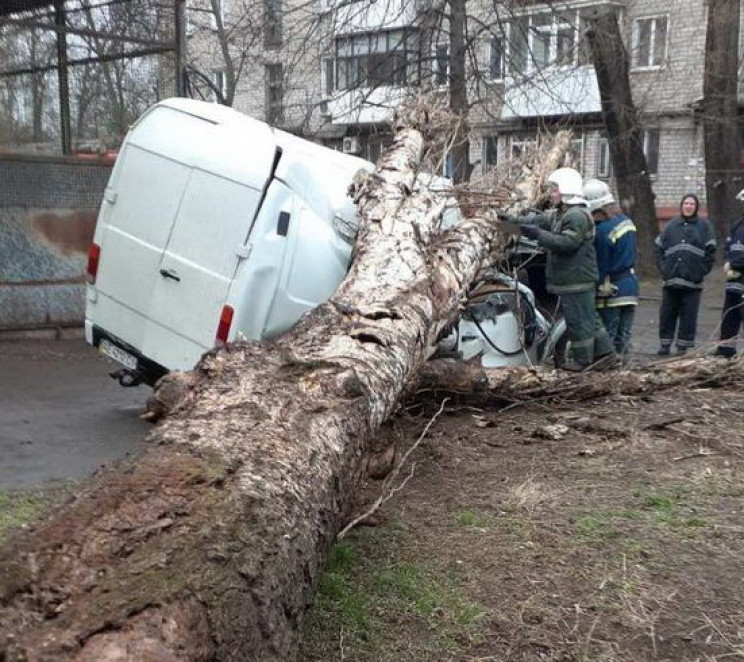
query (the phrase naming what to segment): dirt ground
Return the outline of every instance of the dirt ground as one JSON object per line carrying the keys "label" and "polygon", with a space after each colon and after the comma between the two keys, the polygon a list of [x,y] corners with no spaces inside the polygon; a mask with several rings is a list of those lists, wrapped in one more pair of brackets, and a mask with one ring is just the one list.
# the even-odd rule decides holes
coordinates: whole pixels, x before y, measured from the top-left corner
{"label": "dirt ground", "polygon": [[[690,388],[665,391],[642,397],[615,396],[583,402],[531,403],[506,409],[449,401],[433,424],[438,405],[408,405],[379,432],[405,452],[432,423],[400,473],[395,492],[366,526],[356,528],[335,546],[302,631],[300,662],[554,661],[559,662],[721,661],[744,658],[744,390]],[[655,361],[658,285],[646,285],[635,328],[635,364]],[[703,354],[711,351],[719,322],[722,284],[717,276],[709,285],[701,309],[698,351]],[[366,499],[372,501],[380,492],[380,482],[371,481]],[[22,502],[24,513],[34,514],[43,502]]]}
{"label": "dirt ground", "polygon": [[[686,388],[640,397],[615,396],[599,400],[546,405],[539,402],[502,411],[449,402],[400,473],[406,484],[376,513],[374,527],[359,527],[337,545],[303,633],[302,661],[549,661],[562,662],[719,661],[744,658],[744,392],[737,389]],[[403,451],[417,440],[437,409],[409,407],[381,432],[395,439]],[[658,302],[651,297],[639,309],[636,361],[649,363],[656,348],[655,319]],[[719,288],[711,287],[701,312],[701,353],[709,351],[720,317]],[[368,500],[378,495],[381,486],[372,484]]]}

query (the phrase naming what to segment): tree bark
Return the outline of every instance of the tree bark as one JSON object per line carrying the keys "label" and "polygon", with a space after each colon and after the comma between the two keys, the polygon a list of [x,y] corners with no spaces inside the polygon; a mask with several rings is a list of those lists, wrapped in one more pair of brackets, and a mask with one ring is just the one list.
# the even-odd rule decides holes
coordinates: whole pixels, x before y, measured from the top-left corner
{"label": "tree bark", "polygon": [[450,109],[458,121],[452,145],[453,173],[452,179],[455,184],[462,184],[469,180],[472,169],[470,158],[470,129],[468,121],[468,112],[466,79],[466,0],[449,0],[449,35],[450,49],[449,104]]}
{"label": "tree bark", "polygon": [[610,395],[637,395],[679,387],[717,387],[744,382],[744,363],[716,358],[687,357],[666,361],[638,370],[614,370],[609,380],[607,373],[588,371],[573,373],[545,368],[531,368],[518,366],[495,369],[484,369],[477,365],[450,359],[431,360],[420,372],[412,397],[423,399],[434,393],[438,401],[444,395],[466,394],[471,405],[477,399],[503,404],[516,403],[528,405],[533,400],[545,402],[578,402]]}
{"label": "tree bark", "polygon": [[658,232],[658,224],[654,202],[655,196],[652,189],[643,147],[641,127],[632,97],[628,73],[629,69],[628,55],[623,43],[615,12],[611,11],[590,21],[587,35],[600,93],[603,120],[608,136],[610,155],[614,170],[620,204],[637,225],[638,232],[640,263],[637,268],[646,275],[655,274],[653,243]]}
{"label": "tree bark", "polygon": [[177,411],[151,434],[149,448],[140,456],[91,481],[51,517],[0,550],[0,660],[100,662],[106,660],[169,661],[244,660],[288,661],[295,656],[295,632],[336,534],[349,516],[355,487],[365,475],[368,434],[391,414],[399,397],[428,358],[439,333],[454,319],[461,300],[496,238],[491,222],[472,218],[441,234],[437,227],[442,202],[426,192],[411,193],[423,142],[417,128],[398,128],[393,146],[373,175],[361,179],[354,188],[362,226],[350,274],[330,301],[307,314],[289,333],[272,343],[239,342],[206,354],[187,382],[189,387]]}
{"label": "tree bark", "polygon": [[706,195],[709,216],[714,226],[719,242],[723,243],[728,233],[729,226],[740,217],[740,208],[734,196],[744,187],[740,163],[740,141],[738,121],[737,92],[739,59],[738,55],[740,12],[740,0],[709,0],[706,39],[704,79],[704,99],[703,103],[704,121],[706,177]]}

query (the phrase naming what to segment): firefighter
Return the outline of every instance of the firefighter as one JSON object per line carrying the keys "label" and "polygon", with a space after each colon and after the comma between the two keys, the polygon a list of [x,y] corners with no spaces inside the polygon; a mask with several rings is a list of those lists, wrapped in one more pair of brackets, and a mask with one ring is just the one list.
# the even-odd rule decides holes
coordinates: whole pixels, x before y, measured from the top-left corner
{"label": "firefighter", "polygon": [[626,363],[631,347],[631,336],[639,289],[635,268],[637,256],[637,231],[633,221],[624,214],[617,204],[607,184],[597,179],[590,179],[584,183],[584,195],[587,201],[588,209],[594,219],[596,232],[594,241],[598,270],[596,306],[618,355]]}
{"label": "firefighter", "polygon": [[546,278],[548,291],[559,296],[571,345],[571,357],[563,367],[568,370],[579,371],[592,367],[599,368],[614,367],[618,361],[604,326],[595,308],[594,298],[597,279],[597,269],[594,245],[594,223],[587,210],[583,192],[583,181],[579,171],[565,166],[552,172],[547,179],[551,208],[545,212],[516,217],[501,212],[498,216],[504,220],[519,224],[520,233],[534,240],[547,251],[547,263]]}
{"label": "firefighter", "polygon": [[[726,279],[723,312],[720,334],[720,342],[715,352],[716,355],[732,358],[736,355],[736,339],[744,319],[744,265],[744,215],[731,228],[725,242],[725,262],[723,266],[724,275]],[[744,201],[744,188],[736,196],[737,201]]]}

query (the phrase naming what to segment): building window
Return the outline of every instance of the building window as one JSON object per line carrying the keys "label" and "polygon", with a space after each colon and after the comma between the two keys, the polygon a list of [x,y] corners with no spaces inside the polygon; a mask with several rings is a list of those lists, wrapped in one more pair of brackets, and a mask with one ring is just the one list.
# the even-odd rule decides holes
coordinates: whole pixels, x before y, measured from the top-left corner
{"label": "building window", "polygon": [[509,61],[511,73],[515,75],[525,74],[550,65],[562,67],[571,67],[586,63],[586,51],[582,47],[582,18],[580,12],[576,10],[560,11],[552,10],[516,17],[509,25]]}
{"label": "building window", "polygon": [[224,27],[224,4],[223,0],[212,0],[210,7],[211,7],[211,14],[210,18],[212,29],[220,29]]}
{"label": "building window", "polygon": [[498,135],[490,135],[484,137],[484,147],[483,162],[485,168],[496,166],[498,162]]}
{"label": "building window", "polygon": [[282,9],[281,0],[264,0],[264,48],[273,49],[281,47],[282,43]]}
{"label": "building window", "polygon": [[583,171],[584,157],[584,138],[582,136],[577,138],[572,139],[569,152],[570,156],[570,165],[580,171]]}
{"label": "building window", "polygon": [[613,175],[613,170],[608,139],[605,137],[601,137],[599,141],[598,150],[598,154],[597,173],[599,178],[609,179]]}
{"label": "building window", "polygon": [[361,87],[417,85],[419,78],[419,43],[418,32],[400,29],[373,33],[337,37],[335,41],[335,90],[346,90]]}
{"label": "building window", "polygon": [[433,65],[432,69],[434,85],[441,87],[448,85],[449,73],[449,48],[448,44],[436,44],[433,48]]}
{"label": "building window", "polygon": [[660,140],[660,131],[657,129],[646,129],[641,132],[643,149],[646,159],[647,169],[649,176],[656,176],[658,173]]}
{"label": "building window", "polygon": [[274,125],[280,124],[283,120],[283,72],[281,63],[266,64],[266,119],[267,123]]}
{"label": "building window", "polygon": [[666,55],[668,27],[668,16],[657,16],[635,20],[633,35],[633,63],[636,68],[660,67],[664,62]]}
{"label": "building window", "polygon": [[452,153],[448,151],[445,154],[442,163],[442,167],[441,172],[442,176],[446,177],[451,179],[454,174],[454,159]]}
{"label": "building window", "polygon": [[522,138],[514,136],[511,138],[510,153],[512,159],[521,159],[525,157],[527,151],[536,148],[536,140],[533,138]]}
{"label": "building window", "polygon": [[227,81],[225,71],[221,70],[213,70],[212,82],[213,86],[212,93],[212,100],[217,103],[225,103],[227,96]]}
{"label": "building window", "polygon": [[504,38],[493,36],[489,43],[489,76],[491,80],[499,80],[503,79],[504,69]]}
{"label": "building window", "polygon": [[331,96],[333,92],[334,82],[334,58],[325,58],[322,60],[321,71],[321,87],[323,96],[327,98]]}

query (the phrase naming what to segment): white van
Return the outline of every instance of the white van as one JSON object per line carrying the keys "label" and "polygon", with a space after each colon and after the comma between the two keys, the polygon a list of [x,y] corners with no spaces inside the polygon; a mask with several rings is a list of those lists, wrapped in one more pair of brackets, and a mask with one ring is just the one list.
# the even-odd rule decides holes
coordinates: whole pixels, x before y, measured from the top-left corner
{"label": "white van", "polygon": [[106,190],[89,255],[85,329],[87,342],[124,366],[115,375],[122,385],[151,384],[170,369],[191,369],[206,350],[237,338],[266,339],[289,328],[304,312],[329,298],[347,271],[355,229],[355,207],[346,191],[356,171],[374,169],[371,163],[291,136],[221,105],[184,99],[169,99],[150,108],[130,130],[122,146]]}

